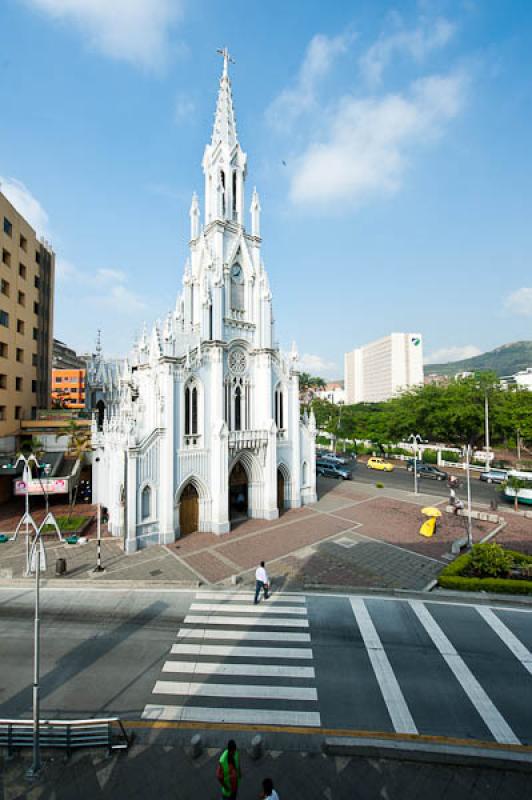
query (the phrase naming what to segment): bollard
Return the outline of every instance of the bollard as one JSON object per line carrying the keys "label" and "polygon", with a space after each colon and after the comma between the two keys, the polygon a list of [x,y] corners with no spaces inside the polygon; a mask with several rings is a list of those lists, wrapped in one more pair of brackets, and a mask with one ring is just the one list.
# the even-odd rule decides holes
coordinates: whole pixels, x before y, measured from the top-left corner
{"label": "bollard", "polygon": [[263,740],[261,736],[257,734],[252,738],[251,743],[251,748],[250,755],[252,759],[257,760],[261,758],[263,751]]}
{"label": "bollard", "polygon": [[203,747],[201,738],[200,734],[196,734],[190,739],[191,753],[192,758],[196,759],[201,755]]}

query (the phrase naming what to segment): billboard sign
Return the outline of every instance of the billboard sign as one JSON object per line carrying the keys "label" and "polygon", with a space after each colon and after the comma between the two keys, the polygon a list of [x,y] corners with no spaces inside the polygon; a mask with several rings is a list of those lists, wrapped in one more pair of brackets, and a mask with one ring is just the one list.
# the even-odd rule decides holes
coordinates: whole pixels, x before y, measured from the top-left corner
{"label": "billboard sign", "polygon": [[[56,478],[44,478],[40,480],[31,480],[28,484],[28,494],[32,495],[55,494],[64,494],[68,493],[68,479]],[[17,496],[26,495],[26,481],[18,479],[14,481],[14,494]]]}

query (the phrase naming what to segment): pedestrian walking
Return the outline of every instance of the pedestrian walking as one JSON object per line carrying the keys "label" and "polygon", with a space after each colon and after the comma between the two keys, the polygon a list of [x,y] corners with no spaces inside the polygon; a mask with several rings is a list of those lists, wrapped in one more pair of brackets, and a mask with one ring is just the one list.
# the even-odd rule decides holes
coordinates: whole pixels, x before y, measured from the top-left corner
{"label": "pedestrian walking", "polygon": [[279,796],[277,792],[274,787],[273,782],[271,778],[265,778],[263,781],[263,790],[259,797],[260,797],[260,800],[280,800]]}
{"label": "pedestrian walking", "polygon": [[269,581],[267,573],[265,569],[265,562],[261,561],[259,566],[256,570],[256,587],[254,603],[258,605],[261,588],[264,593],[264,599],[267,600],[269,595],[268,593],[269,585]]}
{"label": "pedestrian walking", "polygon": [[240,756],[235,741],[231,739],[228,742],[227,747],[220,757],[216,775],[221,787],[222,796],[223,800],[236,800],[239,784],[241,779]]}

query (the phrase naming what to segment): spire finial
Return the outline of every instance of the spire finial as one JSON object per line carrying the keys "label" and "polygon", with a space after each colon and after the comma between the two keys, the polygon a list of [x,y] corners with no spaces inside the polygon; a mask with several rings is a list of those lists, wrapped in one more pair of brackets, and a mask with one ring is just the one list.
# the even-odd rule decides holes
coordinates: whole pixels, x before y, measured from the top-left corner
{"label": "spire finial", "polygon": [[100,359],[102,354],[101,335],[101,329],[98,329],[97,333],[96,346],[96,355],[97,359]]}
{"label": "spire finial", "polygon": [[217,53],[223,56],[224,61],[223,72],[223,77],[228,77],[228,63],[235,63],[234,59],[230,55],[227,47],[223,48],[219,49],[218,48]]}

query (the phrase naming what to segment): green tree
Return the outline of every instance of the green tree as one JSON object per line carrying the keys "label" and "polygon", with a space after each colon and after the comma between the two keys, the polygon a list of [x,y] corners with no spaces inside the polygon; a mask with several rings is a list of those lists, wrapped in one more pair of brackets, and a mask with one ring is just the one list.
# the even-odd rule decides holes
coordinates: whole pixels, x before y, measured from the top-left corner
{"label": "green tree", "polygon": [[514,497],[514,509],[517,513],[518,509],[519,496],[521,491],[529,486],[529,482],[526,481],[516,476],[510,475],[505,483],[506,486],[515,492]]}

